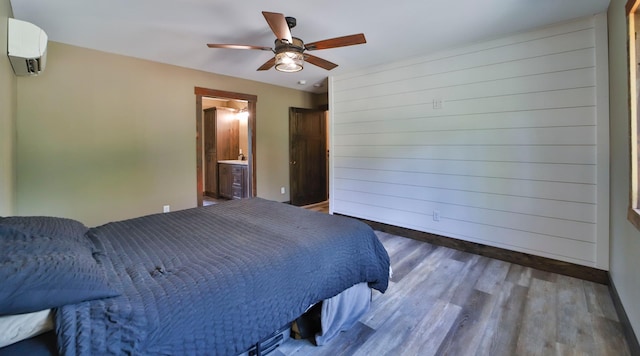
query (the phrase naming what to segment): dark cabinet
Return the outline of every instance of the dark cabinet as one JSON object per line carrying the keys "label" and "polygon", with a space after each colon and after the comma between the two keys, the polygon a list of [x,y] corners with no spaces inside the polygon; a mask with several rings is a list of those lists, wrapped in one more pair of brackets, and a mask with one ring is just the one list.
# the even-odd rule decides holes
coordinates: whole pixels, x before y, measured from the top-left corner
{"label": "dark cabinet", "polygon": [[248,197],[247,180],[247,165],[237,164],[219,163],[218,168],[219,195],[224,198],[231,199],[240,199]]}

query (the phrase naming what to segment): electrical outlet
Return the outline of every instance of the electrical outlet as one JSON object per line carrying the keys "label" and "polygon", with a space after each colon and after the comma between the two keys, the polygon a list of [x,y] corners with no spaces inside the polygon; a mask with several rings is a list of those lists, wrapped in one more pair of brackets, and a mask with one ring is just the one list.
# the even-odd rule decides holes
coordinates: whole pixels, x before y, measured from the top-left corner
{"label": "electrical outlet", "polygon": [[433,213],[433,221],[440,221],[440,212],[436,210],[434,210]]}
{"label": "electrical outlet", "polygon": [[285,187],[281,187],[280,189],[280,193],[283,194],[285,194]]}
{"label": "electrical outlet", "polygon": [[433,99],[432,103],[433,105],[433,109],[442,109],[443,105],[442,99],[440,98],[435,98],[437,99]]}
{"label": "electrical outlet", "polygon": [[170,212],[170,205],[164,205],[163,208],[163,213],[167,213]]}

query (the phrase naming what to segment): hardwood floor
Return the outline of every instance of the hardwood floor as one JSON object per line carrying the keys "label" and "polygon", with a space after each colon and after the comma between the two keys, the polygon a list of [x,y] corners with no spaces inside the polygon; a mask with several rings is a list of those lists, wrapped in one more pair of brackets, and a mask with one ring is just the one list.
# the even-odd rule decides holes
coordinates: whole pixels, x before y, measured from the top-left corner
{"label": "hardwood floor", "polygon": [[302,207],[309,210],[311,210],[326,213],[330,212],[329,211],[329,200],[317,203],[304,206]]}
{"label": "hardwood floor", "polygon": [[228,199],[220,198],[208,197],[210,196],[203,195],[203,206],[214,205],[219,203],[222,202],[228,201]]}
{"label": "hardwood floor", "polygon": [[630,355],[629,350],[607,287],[603,285],[557,274],[542,271],[381,232],[376,232],[391,257],[393,276],[386,294],[374,292],[371,310],[351,329],[342,333],[327,345],[316,347],[307,340],[288,340],[271,355],[512,355]]}

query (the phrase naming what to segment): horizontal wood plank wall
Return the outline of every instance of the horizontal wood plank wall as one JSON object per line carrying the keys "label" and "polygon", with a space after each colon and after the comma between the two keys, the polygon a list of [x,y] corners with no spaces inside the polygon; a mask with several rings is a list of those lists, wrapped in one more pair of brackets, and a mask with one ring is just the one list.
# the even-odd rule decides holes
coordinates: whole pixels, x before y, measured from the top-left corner
{"label": "horizontal wood plank wall", "polygon": [[332,119],[331,211],[360,218],[593,267],[598,266],[598,252],[597,223],[597,182],[598,174],[597,119],[596,52],[596,29],[593,17],[491,41],[330,78],[330,103]]}

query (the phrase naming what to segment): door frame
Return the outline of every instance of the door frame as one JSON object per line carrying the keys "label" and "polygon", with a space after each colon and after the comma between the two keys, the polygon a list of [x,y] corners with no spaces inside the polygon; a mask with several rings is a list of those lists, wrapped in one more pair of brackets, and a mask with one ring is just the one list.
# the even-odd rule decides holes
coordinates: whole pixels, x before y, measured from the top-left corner
{"label": "door frame", "polygon": [[196,185],[197,207],[203,206],[203,190],[204,186],[203,177],[203,144],[202,140],[203,134],[202,119],[203,121],[202,102],[202,97],[220,98],[246,101],[249,115],[247,124],[248,130],[248,150],[247,154],[248,166],[247,168],[249,177],[248,182],[249,197],[253,197],[257,196],[255,168],[256,170],[256,111],[257,95],[239,93],[199,87],[194,87],[194,93],[196,97],[196,172],[197,180]]}
{"label": "door frame", "polygon": [[[198,135],[199,137],[203,137],[203,145],[206,141],[211,140],[210,134],[213,138],[213,149],[215,153],[212,160],[216,162],[215,164],[209,162],[209,152],[206,145],[204,145],[203,155],[203,193],[215,193],[215,198],[219,194],[217,186],[218,186],[217,157],[217,107],[212,107],[203,110],[203,135]],[[211,132],[207,130],[207,114],[210,109],[213,113]],[[210,181],[212,179],[215,181],[215,185],[212,190],[207,188],[211,188]],[[212,178],[209,173],[210,165],[213,166],[211,171],[215,177]]]}

